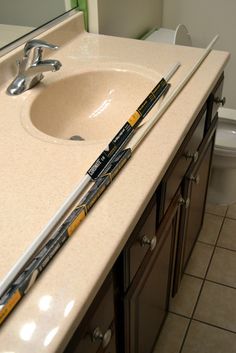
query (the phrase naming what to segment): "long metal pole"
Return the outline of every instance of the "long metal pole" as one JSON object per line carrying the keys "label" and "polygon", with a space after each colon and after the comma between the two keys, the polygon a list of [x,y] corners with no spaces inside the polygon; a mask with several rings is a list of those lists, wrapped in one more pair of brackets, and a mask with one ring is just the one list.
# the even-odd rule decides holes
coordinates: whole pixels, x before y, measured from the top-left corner
{"label": "long metal pole", "polygon": [[95,180],[106,166],[115,156],[118,151],[125,146],[135,133],[137,128],[151,109],[153,108],[155,104],[168,89],[170,85],[167,83],[179,67],[179,62],[178,64],[173,65],[160,82],[156,85],[152,91],[145,99],[135,112],[119,131],[89,169],[88,171],[79,183],[50,220],[27,249],[23,255],[22,255],[3,279],[0,284],[0,297],[2,296],[9,286],[24,268],[28,262],[50,236],[50,235],[55,228],[69,209],[85,190],[91,181]]}

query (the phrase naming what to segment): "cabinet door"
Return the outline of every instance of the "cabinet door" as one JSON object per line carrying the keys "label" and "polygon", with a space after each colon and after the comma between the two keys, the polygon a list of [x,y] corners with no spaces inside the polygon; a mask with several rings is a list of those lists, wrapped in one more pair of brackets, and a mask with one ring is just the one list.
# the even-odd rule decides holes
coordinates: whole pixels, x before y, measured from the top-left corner
{"label": "cabinet door", "polygon": [[188,172],[185,177],[182,184],[183,196],[184,203],[181,210],[180,223],[180,227],[176,255],[176,259],[173,290],[172,295],[174,296],[178,290],[182,276],[193,248],[201,229],[204,215],[207,191],[214,144],[215,132],[217,121],[217,116],[213,122],[199,149],[199,157],[197,163],[193,164],[193,165]]}
{"label": "cabinet door", "polygon": [[126,348],[124,352],[135,353],[147,353],[151,352],[156,339],[165,318],[168,307],[169,299],[170,283],[172,268],[173,252],[175,241],[176,230],[178,226],[179,213],[178,194],[174,199],[169,208],[160,226],[157,231],[157,239],[159,239],[154,254],[142,265],[125,299],[125,320],[126,324],[125,332],[126,336],[125,343]]}
{"label": "cabinet door", "polygon": [[195,243],[202,227],[203,219],[204,215],[206,198],[211,161],[212,151],[214,140],[212,139],[207,148],[199,164],[187,175],[186,180],[186,194],[190,201],[189,206],[187,210],[187,216],[185,234],[185,238],[183,256],[183,269],[185,268]]}

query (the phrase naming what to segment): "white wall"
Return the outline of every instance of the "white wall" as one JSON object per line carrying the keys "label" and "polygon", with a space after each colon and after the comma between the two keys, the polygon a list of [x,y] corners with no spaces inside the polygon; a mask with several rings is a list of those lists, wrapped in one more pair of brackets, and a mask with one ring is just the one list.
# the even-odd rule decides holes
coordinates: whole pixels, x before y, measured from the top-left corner
{"label": "white wall", "polygon": [[92,0],[88,0],[89,20],[89,31],[95,33],[99,33],[118,36],[137,38],[144,34],[154,27],[156,26],[160,26],[162,14],[162,0]]}
{"label": "white wall", "polygon": [[229,108],[236,109],[236,27],[236,0],[231,0],[163,0],[163,11],[162,26],[165,27],[175,29],[178,24],[182,23],[186,25],[191,35],[194,46],[205,47],[216,34],[220,34],[220,38],[214,48],[216,49],[229,51],[231,54],[231,58],[225,71],[225,75],[224,94],[227,100],[226,105]]}

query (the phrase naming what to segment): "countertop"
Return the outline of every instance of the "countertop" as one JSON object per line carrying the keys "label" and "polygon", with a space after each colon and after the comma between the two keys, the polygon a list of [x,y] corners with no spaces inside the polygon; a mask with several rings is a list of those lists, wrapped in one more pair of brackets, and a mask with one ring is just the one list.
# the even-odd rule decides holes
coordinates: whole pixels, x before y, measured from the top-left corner
{"label": "countertop", "polygon": [[[56,256],[33,287],[0,328],[0,353],[13,352],[21,353],[36,352],[61,353],[81,320],[130,235],[149,200],[158,185],[201,107],[220,76],[229,58],[229,53],[213,50],[187,85],[141,144],[131,159],[61,251]],[[171,80],[172,90],[194,65],[202,53],[203,49],[169,45],[84,33],[82,15],[77,14],[39,37],[62,46],[51,56],[62,61],[63,65],[62,69],[55,73],[46,73],[43,82],[20,96],[10,97],[4,92],[14,76],[14,60],[21,55],[22,47],[2,58],[0,62],[1,79],[0,84],[0,152],[1,170],[0,174],[1,196],[0,216],[1,222],[1,241],[0,278],[1,280],[57,210],[69,193],[73,190],[94,160],[113,136],[100,141],[88,143],[48,139],[47,136],[38,136],[28,129],[24,121],[25,108],[47,86],[69,74],[75,73],[87,68],[130,64],[141,73],[157,80],[177,61],[181,61],[181,67]],[[129,111],[124,118],[124,123],[129,117]],[[137,108],[135,103],[133,111]]]}

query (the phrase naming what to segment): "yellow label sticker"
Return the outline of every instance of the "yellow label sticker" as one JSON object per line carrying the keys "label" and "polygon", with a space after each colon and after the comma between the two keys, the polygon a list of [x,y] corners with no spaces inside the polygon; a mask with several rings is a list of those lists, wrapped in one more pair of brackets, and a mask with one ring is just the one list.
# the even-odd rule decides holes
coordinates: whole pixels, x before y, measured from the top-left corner
{"label": "yellow label sticker", "polygon": [[86,215],[85,210],[81,210],[83,211],[77,216],[73,222],[69,227],[67,231],[68,235],[71,236],[74,231],[79,225],[85,217]]}
{"label": "yellow label sticker", "polygon": [[19,290],[17,290],[5,305],[0,306],[0,325],[10,313],[16,305],[21,298],[21,294],[20,294]]}
{"label": "yellow label sticker", "polygon": [[129,119],[128,122],[131,126],[134,126],[136,122],[137,122],[141,115],[137,110]]}

